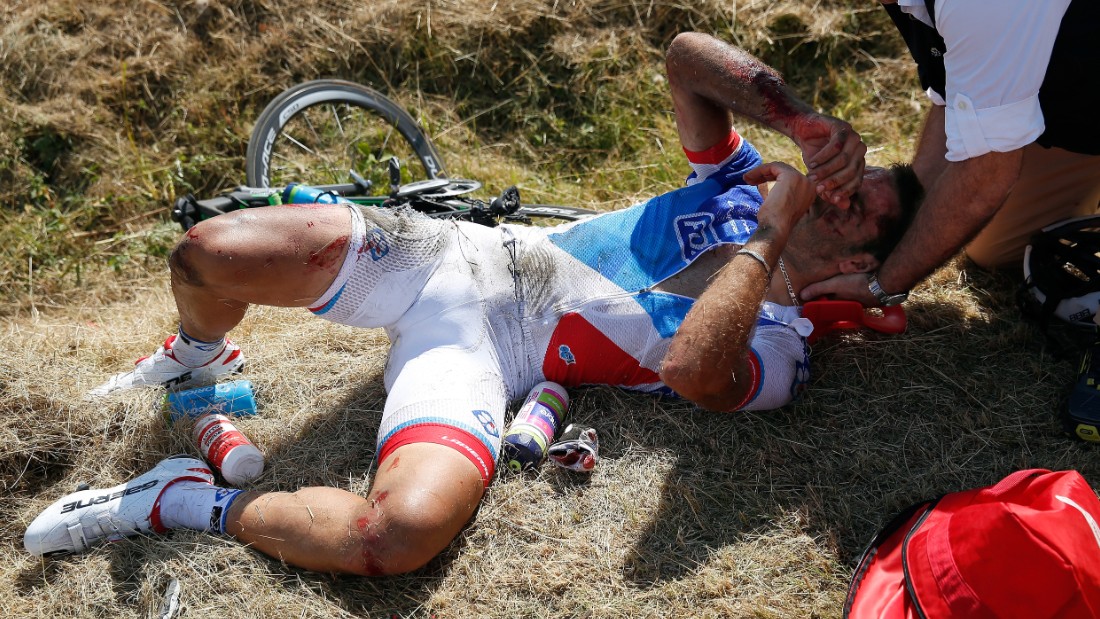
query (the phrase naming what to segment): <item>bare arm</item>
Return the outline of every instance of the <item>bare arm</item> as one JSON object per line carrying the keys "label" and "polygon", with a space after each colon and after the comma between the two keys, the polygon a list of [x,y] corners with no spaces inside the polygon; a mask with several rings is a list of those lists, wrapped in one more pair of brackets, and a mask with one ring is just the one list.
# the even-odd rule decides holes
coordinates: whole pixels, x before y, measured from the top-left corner
{"label": "bare arm", "polygon": [[1002,205],[1020,173],[1023,151],[1019,149],[1004,153],[993,152],[963,161],[946,163],[943,172],[931,190],[902,241],[886,260],[879,272],[879,281],[884,290],[891,292],[908,290],[952,257],[984,227]]}
{"label": "bare arm", "polygon": [[[707,409],[726,411],[735,409],[747,399],[753,386],[753,375],[749,364],[750,338],[770,282],[759,262],[753,256],[737,254],[717,275],[694,304],[673,339],[660,373],[663,382],[682,396]],[[756,184],[776,181],[760,210],[757,230],[743,248],[759,253],[773,270],[785,246],[791,229],[813,202],[814,188],[808,179],[786,164],[770,162],[745,174],[746,181]]]}
{"label": "bare arm", "polygon": [[924,187],[931,188],[944,170],[947,164],[946,155],[945,106],[933,105],[927,115],[917,146],[912,165],[916,174]]}
{"label": "bare arm", "polygon": [[862,179],[866,147],[848,123],[818,113],[794,94],[776,71],[745,51],[706,35],[698,33],[683,33],[676,37],[667,52],[666,63],[681,141],[686,149],[696,151],[705,150],[727,136],[732,123],[731,113],[751,119],[775,130],[790,138],[799,146],[818,193],[841,206],[847,206],[849,196],[857,190]]}
{"label": "bare arm", "polygon": [[[1019,175],[1023,151],[1019,149],[1003,153],[993,152],[959,162],[948,162],[942,157],[946,151],[942,107],[935,105],[930,112],[914,158],[914,169],[928,189],[927,195],[906,234],[879,270],[879,283],[886,292],[893,293],[909,290],[952,257],[984,227],[1002,205]],[[827,295],[859,301],[868,306],[878,305],[878,301],[869,292],[864,274],[837,276],[804,288],[801,295],[805,300]]]}

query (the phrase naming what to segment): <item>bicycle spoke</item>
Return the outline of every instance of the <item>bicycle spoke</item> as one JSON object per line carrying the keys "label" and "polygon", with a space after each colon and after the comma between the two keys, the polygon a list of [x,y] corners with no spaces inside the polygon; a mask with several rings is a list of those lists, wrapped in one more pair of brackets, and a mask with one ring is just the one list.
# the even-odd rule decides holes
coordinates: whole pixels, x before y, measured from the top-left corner
{"label": "bicycle spoke", "polygon": [[[318,156],[316,152],[302,142],[291,135],[286,133],[284,133],[282,137],[287,141],[291,142],[304,152],[314,156]],[[287,160],[288,158],[279,154],[275,155]]]}
{"label": "bicycle spoke", "polygon": [[333,119],[341,136],[345,134],[340,118],[339,114],[336,106],[331,106],[332,111]]}
{"label": "bicycle spoke", "polygon": [[321,137],[318,133],[313,123],[310,118],[310,115],[305,111],[300,115],[302,120],[313,135],[315,143],[321,143]]}

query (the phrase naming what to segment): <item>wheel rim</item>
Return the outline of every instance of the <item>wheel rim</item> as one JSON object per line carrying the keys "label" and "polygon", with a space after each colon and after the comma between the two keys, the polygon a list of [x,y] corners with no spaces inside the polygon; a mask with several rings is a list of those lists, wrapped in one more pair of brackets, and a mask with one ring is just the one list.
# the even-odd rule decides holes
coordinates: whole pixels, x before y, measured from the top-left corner
{"label": "wheel rim", "polygon": [[319,102],[300,109],[287,120],[271,142],[268,181],[271,186],[281,186],[295,181],[316,184],[332,184],[350,182],[348,170],[352,169],[372,183],[372,194],[379,195],[388,193],[390,189],[388,162],[391,157],[397,157],[401,164],[401,184],[428,179],[429,174],[413,149],[395,125],[372,110],[347,102]]}

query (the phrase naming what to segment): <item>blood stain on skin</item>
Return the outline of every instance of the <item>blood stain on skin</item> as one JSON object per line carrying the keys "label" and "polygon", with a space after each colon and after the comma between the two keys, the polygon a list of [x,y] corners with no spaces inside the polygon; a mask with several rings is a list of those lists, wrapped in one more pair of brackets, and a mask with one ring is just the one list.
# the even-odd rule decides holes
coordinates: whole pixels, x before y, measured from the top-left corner
{"label": "blood stain on skin", "polygon": [[307,227],[312,228],[315,226],[314,222],[312,221],[308,222],[307,223]]}
{"label": "blood stain on skin", "polygon": [[361,534],[362,538],[362,547],[361,554],[363,575],[378,576],[384,574],[382,562],[378,559],[377,554],[382,541],[381,536],[376,530],[372,530],[375,525],[368,516],[364,516],[357,521],[357,527]]}
{"label": "blood stain on skin", "polygon": [[393,461],[387,470],[391,470],[391,471],[397,468],[399,464],[400,460],[400,456],[395,456]]}
{"label": "blood stain on skin", "polygon": [[379,556],[385,554],[385,542],[381,529],[381,520],[383,516],[381,505],[388,495],[389,491],[383,491],[370,501],[370,513],[359,518],[356,523],[361,537],[361,563],[363,574],[370,576],[378,576],[385,574],[383,561]]}
{"label": "blood stain on skin", "polygon": [[763,96],[765,104],[765,117],[771,120],[778,120],[790,122],[796,118],[798,114],[781,91],[783,81],[776,76],[762,71],[752,78],[752,82]]}
{"label": "blood stain on skin", "polygon": [[380,576],[384,575],[382,564],[372,555],[369,549],[364,549],[363,558],[363,574],[369,576]]}
{"label": "blood stain on skin", "polygon": [[308,265],[316,270],[333,270],[338,266],[339,262],[343,255],[348,242],[348,235],[342,235],[331,242],[319,251],[311,253],[308,260]]}

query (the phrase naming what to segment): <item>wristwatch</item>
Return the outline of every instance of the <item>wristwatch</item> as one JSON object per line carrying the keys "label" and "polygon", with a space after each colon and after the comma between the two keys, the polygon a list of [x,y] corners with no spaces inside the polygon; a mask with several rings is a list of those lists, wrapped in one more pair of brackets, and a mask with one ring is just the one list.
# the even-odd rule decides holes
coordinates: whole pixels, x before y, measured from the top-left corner
{"label": "wristwatch", "polygon": [[909,293],[905,292],[891,294],[884,291],[878,282],[877,272],[867,272],[868,288],[871,294],[876,297],[881,306],[889,307],[900,304],[907,300]]}

